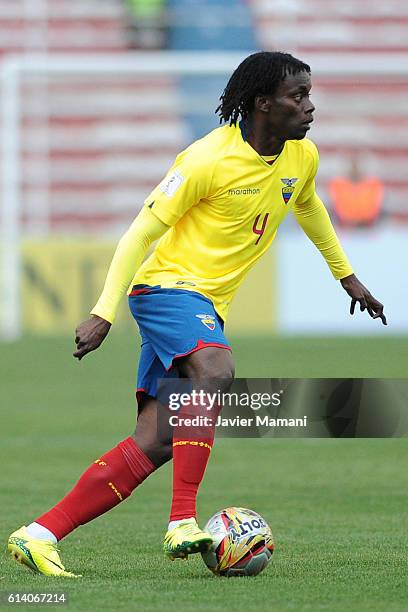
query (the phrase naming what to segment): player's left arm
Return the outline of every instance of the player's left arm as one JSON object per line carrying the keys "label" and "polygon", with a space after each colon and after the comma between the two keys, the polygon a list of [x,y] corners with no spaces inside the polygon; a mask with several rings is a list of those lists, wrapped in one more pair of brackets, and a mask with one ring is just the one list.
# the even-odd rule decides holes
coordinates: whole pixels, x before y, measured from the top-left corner
{"label": "player's left arm", "polygon": [[387,324],[386,318],[383,312],[384,307],[356,277],[338,239],[325,206],[315,191],[315,182],[314,178],[317,170],[318,158],[316,150],[315,164],[308,182],[294,205],[294,214],[302,229],[323,255],[334,277],[339,280],[342,286],[351,298],[350,314],[354,314],[356,303],[359,303],[361,311],[367,310],[368,314],[374,319],[380,318],[383,324]]}

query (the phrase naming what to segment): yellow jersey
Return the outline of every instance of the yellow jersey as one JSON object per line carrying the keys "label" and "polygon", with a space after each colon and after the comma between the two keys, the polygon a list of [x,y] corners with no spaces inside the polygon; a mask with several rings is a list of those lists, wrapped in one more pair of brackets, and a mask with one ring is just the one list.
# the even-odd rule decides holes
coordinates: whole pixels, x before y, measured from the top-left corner
{"label": "yellow jersey", "polygon": [[163,223],[171,227],[158,242],[154,251],[136,272],[131,285],[143,284],[197,291],[213,301],[217,313],[225,320],[234,294],[250,269],[270,246],[283,219],[292,210],[305,231],[324,255],[335,277],[339,279],[352,274],[352,269],[339,243],[325,208],[315,192],[315,177],[318,166],[318,154],[316,146],[308,139],[287,141],[282,151],[272,163],[258,154],[246,140],[243,123],[236,126],[224,125],[194,143],[177,156],[175,163],[164,179],[146,199],[144,205]]}

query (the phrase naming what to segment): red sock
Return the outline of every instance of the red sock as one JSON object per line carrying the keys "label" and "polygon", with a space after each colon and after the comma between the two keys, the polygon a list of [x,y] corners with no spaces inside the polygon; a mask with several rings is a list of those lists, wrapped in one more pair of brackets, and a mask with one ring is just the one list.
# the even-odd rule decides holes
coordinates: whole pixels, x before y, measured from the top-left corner
{"label": "red sock", "polygon": [[196,500],[198,489],[203,477],[212,447],[213,438],[187,440],[178,438],[173,438],[173,495],[170,516],[170,521],[183,519],[184,518],[196,517]]}
{"label": "red sock", "polygon": [[[196,499],[199,486],[203,478],[213,444],[215,427],[211,424],[196,427],[190,426],[178,426],[174,428],[173,443],[173,495],[170,516],[170,521],[186,518],[196,517]],[[190,406],[185,407],[178,413],[180,417],[208,416],[204,406]],[[211,416],[215,418],[217,413],[215,410]]]}
{"label": "red sock", "polygon": [[49,529],[59,541],[77,527],[88,522],[109,510],[128,497],[136,487],[142,483],[156,468],[150,460],[136,444],[132,437],[128,437],[93,463],[83,474],[73,489],[56,505],[50,510],[34,521]]}

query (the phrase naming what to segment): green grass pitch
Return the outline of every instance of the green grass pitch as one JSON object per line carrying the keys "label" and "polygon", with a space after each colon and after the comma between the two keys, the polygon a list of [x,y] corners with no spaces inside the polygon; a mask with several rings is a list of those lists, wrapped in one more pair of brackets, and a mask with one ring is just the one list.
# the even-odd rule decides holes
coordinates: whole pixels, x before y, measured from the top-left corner
{"label": "green grass pitch", "polygon": [[[406,527],[408,523],[407,487],[408,440],[404,439],[386,440],[223,440],[216,444],[199,498],[199,517],[202,523],[217,510],[226,505],[244,505],[259,511],[271,524],[276,541],[275,556],[266,571],[256,578],[223,579],[212,576],[198,556],[186,561],[167,562],[161,551],[171,495],[171,465],[164,466],[122,505],[74,533],[62,542],[62,557],[68,569],[84,574],[82,579],[73,581],[36,576],[12,563],[5,551],[0,556],[0,591],[67,592],[69,610],[251,610],[406,611],[408,601]],[[101,349],[78,364],[71,357],[73,346],[71,339],[37,339],[29,337],[14,345],[2,345],[1,387],[0,508],[1,539],[5,544],[8,534],[54,504],[72,485],[89,463],[132,431],[135,416],[133,389],[137,352],[136,339],[114,332]],[[406,377],[408,358],[408,339],[407,338],[321,339],[240,338],[233,341],[238,376],[298,377],[351,376]]]}

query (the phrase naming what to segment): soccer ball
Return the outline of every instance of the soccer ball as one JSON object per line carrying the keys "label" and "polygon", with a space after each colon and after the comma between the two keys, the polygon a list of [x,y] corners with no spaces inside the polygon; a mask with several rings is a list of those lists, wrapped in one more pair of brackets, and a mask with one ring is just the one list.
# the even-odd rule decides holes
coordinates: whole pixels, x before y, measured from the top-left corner
{"label": "soccer ball", "polygon": [[229,507],[218,512],[209,519],[204,530],[210,533],[213,538],[213,544],[209,551],[201,554],[204,562],[213,573],[220,576],[253,576],[259,574],[266,566],[271,559],[274,548],[273,536],[270,528],[264,519],[257,513],[248,509],[236,507]]}

